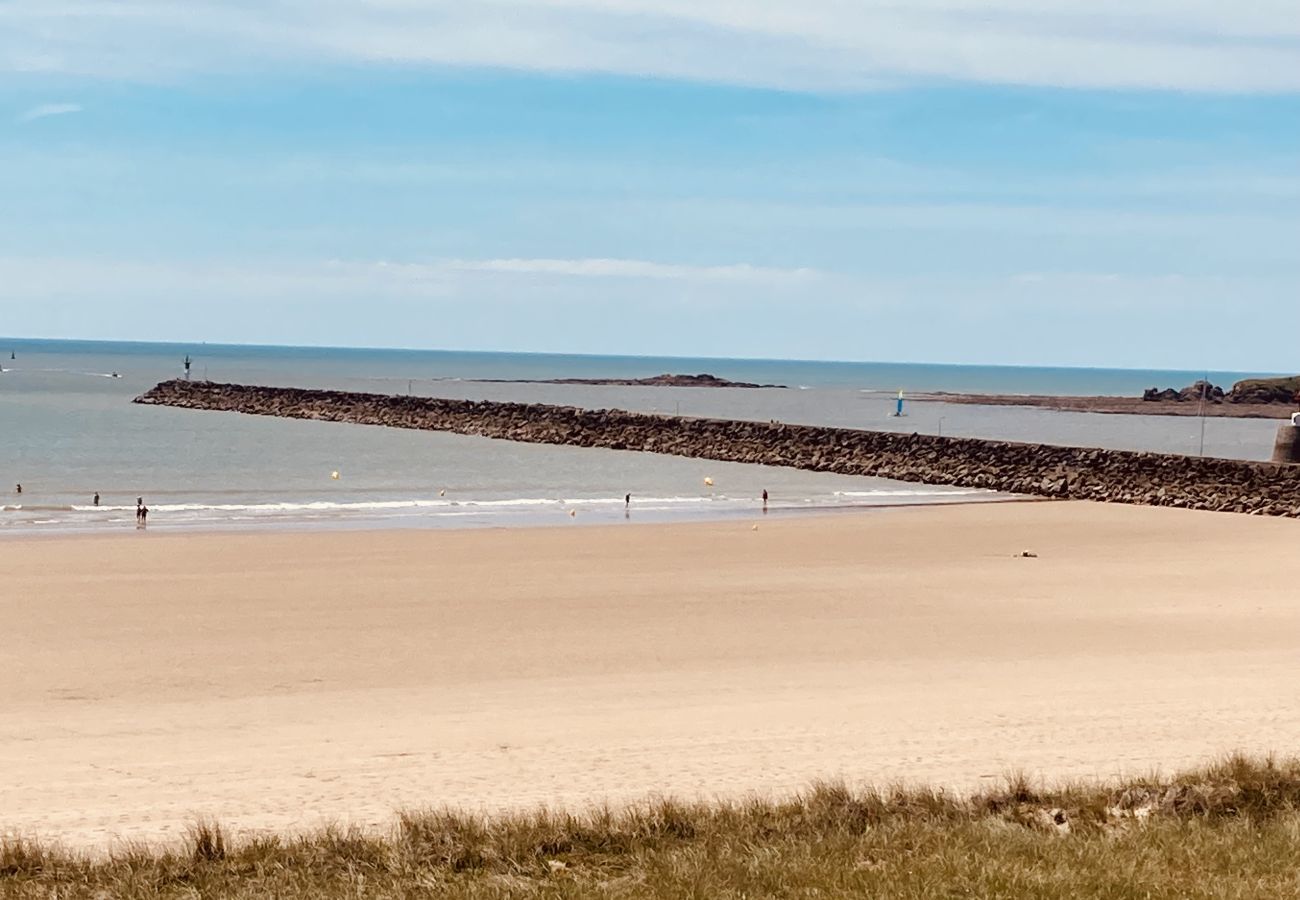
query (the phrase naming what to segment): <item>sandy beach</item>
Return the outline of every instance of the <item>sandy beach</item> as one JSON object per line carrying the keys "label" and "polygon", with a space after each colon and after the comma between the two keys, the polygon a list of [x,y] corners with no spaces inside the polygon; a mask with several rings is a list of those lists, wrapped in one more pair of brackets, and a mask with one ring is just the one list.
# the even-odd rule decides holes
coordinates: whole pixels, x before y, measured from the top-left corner
{"label": "sandy beach", "polygon": [[899,779],[971,786],[1016,769],[1050,778],[1131,775],[1198,764],[1229,750],[1294,752],[1300,732],[1295,672],[1300,661],[1300,522],[1077,502],[879,510],[815,518],[777,517],[719,523],[512,530],[285,534],[152,534],[1,541],[4,699],[0,715],[0,829],[87,847],[178,836],[198,814],[218,818],[236,830],[309,828],[328,822],[387,828],[397,809],[446,804],[479,810],[624,801],[656,793],[703,797],[786,793],[824,776],[876,782]]}

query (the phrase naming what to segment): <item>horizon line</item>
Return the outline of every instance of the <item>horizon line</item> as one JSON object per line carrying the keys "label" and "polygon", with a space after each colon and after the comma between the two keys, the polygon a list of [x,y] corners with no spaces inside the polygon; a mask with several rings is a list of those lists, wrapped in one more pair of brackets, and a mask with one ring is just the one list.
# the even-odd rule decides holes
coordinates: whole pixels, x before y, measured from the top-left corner
{"label": "horizon line", "polygon": [[267,350],[311,350],[332,351],[552,357],[574,357],[590,359],[665,360],[736,363],[782,363],[816,365],[881,366],[910,366],[944,368],[963,368],[1065,371],[1145,372],[1286,377],[1297,373],[1257,370],[1217,369],[1210,367],[1178,368],[1089,365],[1062,365],[1023,363],[996,363],[877,360],[819,359],[789,357],[711,356],[687,356],[674,354],[610,353],[484,349],[475,350],[419,347],[352,346],[329,344],[239,343],[219,341],[133,340],[86,338],[21,337],[0,335],[0,342],[63,344],[109,344],[151,347],[250,349]]}

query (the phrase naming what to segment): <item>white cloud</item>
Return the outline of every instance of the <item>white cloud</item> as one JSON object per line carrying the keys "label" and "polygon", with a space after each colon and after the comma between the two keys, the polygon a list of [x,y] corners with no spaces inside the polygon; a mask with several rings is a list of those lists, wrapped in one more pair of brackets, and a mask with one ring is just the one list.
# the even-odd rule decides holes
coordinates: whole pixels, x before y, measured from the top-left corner
{"label": "white cloud", "polygon": [[1103,88],[1146,88],[1203,91],[1300,91],[1300,20],[1293,0],[885,0],[505,0],[266,0],[257,4],[232,4],[215,0],[10,0],[0,6],[0,69],[156,77],[196,70],[217,71],[283,62],[364,62],[494,67],[555,72],[599,72],[802,89],[852,89],[921,79]]}
{"label": "white cloud", "polygon": [[82,106],[74,103],[52,103],[35,106],[25,111],[15,118],[18,123],[26,123],[45,118],[60,116],[82,112]]}
{"label": "white cloud", "polygon": [[470,259],[415,262],[348,260],[281,262],[259,265],[204,261],[140,262],[85,257],[61,259],[0,256],[0,280],[12,294],[48,296],[96,292],[106,283],[129,284],[161,293],[182,292],[197,283],[217,285],[224,291],[260,295],[313,291],[362,295],[374,289],[446,296],[494,276],[526,276],[548,281],[575,279],[610,278],[651,283],[667,280],[704,285],[787,285],[823,274],[810,269],[785,269],[748,265],[696,266],[623,259]]}
{"label": "white cloud", "polygon": [[516,259],[453,260],[442,263],[442,267],[451,271],[588,278],[621,278],[667,280],[730,281],[770,281],[811,278],[818,274],[812,268],[783,269],[741,264],[710,266],[671,264],[641,260],[597,258],[559,259]]}

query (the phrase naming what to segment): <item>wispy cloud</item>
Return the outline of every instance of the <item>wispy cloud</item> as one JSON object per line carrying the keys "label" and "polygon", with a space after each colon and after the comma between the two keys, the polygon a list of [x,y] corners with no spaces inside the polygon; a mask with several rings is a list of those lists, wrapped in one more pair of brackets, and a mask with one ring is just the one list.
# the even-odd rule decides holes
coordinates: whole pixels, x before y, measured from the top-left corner
{"label": "wispy cloud", "polygon": [[498,0],[475,3],[444,0],[267,0],[254,6],[207,0],[142,0],[87,3],[82,0],[11,0],[0,7],[0,68],[149,77],[170,71],[213,70],[286,61],[360,61],[635,75],[799,89],[851,89],[932,80],[1084,87],[1228,91],[1300,91],[1300,23],[1293,0],[992,0],[747,0]]}
{"label": "wispy cloud", "polygon": [[83,112],[83,106],[73,103],[51,103],[35,106],[25,111],[15,118],[18,123],[27,123],[46,118],[68,115]]}
{"label": "wispy cloud", "polygon": [[451,271],[519,275],[530,275],[587,278],[606,278],[717,281],[769,281],[812,278],[820,274],[810,268],[777,268],[740,264],[706,266],[675,264],[632,259],[587,258],[565,259],[509,259],[453,260],[441,263],[440,267]]}
{"label": "wispy cloud", "polygon": [[279,262],[261,267],[252,264],[209,261],[122,261],[88,257],[63,259],[0,257],[0,282],[16,290],[58,286],[86,290],[106,279],[126,284],[162,284],[173,290],[198,282],[220,283],[227,289],[259,293],[264,289],[310,288],[317,291],[363,292],[378,288],[445,296],[458,288],[485,283],[493,276],[524,276],[558,282],[571,279],[617,278],[648,285],[666,280],[715,284],[720,288],[768,286],[778,288],[808,279],[834,276],[812,269],[778,268],[741,264],[713,266],[686,265],[626,259],[467,259],[420,261],[340,259],[292,263]]}

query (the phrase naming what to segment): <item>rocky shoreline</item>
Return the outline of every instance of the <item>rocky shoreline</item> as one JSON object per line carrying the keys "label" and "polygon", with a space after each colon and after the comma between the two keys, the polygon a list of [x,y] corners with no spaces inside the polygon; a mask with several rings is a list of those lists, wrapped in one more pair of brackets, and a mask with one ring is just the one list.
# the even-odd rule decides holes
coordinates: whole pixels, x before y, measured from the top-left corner
{"label": "rocky shoreline", "polygon": [[1141,397],[1103,396],[1005,395],[934,392],[914,395],[913,401],[934,401],[974,405],[1021,406],[1104,414],[1187,416],[1288,419],[1300,404],[1300,377],[1253,379],[1237,382],[1228,392],[1204,379],[1184,388],[1149,388]]}
{"label": "rocky shoreline", "polygon": [[1011,395],[972,394],[931,392],[908,395],[910,402],[938,402],[969,405],[1034,407],[1060,411],[1115,415],[1181,416],[1221,418],[1263,418],[1285,420],[1297,409],[1293,403],[1266,403],[1209,401],[1204,404],[1160,397],[1152,400],[1136,397],[1108,396]]}
{"label": "rocky shoreline", "polygon": [[681,456],[887,478],[908,482],[980,488],[1015,494],[1279,516],[1300,517],[1300,466],[1160,454],[747,421],[681,418],[614,410],[593,410],[545,405],[456,400],[169,380],[136,399],[137,403],[185,408],[448,432],[515,441],[662,453]]}

